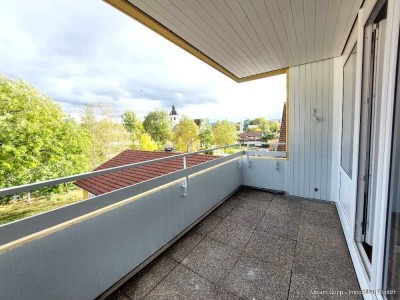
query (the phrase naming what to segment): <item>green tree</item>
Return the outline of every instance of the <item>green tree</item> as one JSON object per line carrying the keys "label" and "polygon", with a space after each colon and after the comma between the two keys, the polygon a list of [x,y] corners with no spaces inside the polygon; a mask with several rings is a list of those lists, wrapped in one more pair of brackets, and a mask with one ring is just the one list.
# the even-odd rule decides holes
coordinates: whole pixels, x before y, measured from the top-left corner
{"label": "green tree", "polygon": [[210,148],[213,146],[214,142],[214,136],[212,127],[207,119],[200,125],[199,138],[201,146],[202,147],[206,148]]}
{"label": "green tree", "polygon": [[92,145],[89,157],[92,169],[96,167],[128,148],[131,143],[130,135],[122,124],[112,119],[111,115],[112,111],[111,107],[106,104],[99,103],[97,104],[91,104],[87,105],[83,113],[81,126],[89,132],[92,144]]}
{"label": "green tree", "polygon": [[259,117],[257,118],[252,121],[253,125],[258,125],[259,128],[264,132],[266,132],[268,129],[268,120],[263,117]]}
{"label": "green tree", "polygon": [[234,124],[226,120],[222,120],[224,121],[219,121],[214,125],[213,132],[214,137],[215,141],[215,144],[219,146],[233,144],[237,142],[238,138],[236,128]]}
{"label": "green tree", "polygon": [[88,133],[73,120],[66,117],[59,105],[30,85],[21,80],[13,80],[0,76],[0,188],[30,183],[82,172],[88,170],[88,153],[91,145]]}
{"label": "green tree", "polygon": [[126,110],[122,116],[122,121],[125,128],[129,133],[136,135],[138,135],[143,132],[143,125],[141,121],[139,119],[134,111],[128,110],[127,112]]}
{"label": "green tree", "polygon": [[148,113],[145,118],[143,124],[144,129],[152,138],[156,142],[160,144],[164,144],[172,137],[171,124],[167,112],[162,110],[155,110],[155,111]]}
{"label": "green tree", "polygon": [[199,129],[195,122],[187,117],[188,116],[183,116],[179,123],[174,126],[173,133],[173,140],[175,147],[179,150],[188,152],[196,149],[196,144],[197,146],[199,141],[198,139]]}

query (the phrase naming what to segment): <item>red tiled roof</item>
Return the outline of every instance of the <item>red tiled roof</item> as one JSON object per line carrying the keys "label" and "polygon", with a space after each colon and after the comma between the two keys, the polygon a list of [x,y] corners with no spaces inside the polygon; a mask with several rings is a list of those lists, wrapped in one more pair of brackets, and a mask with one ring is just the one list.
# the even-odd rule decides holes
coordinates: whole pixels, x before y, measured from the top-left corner
{"label": "red tiled roof", "polygon": [[[99,195],[138,183],[183,169],[183,157],[169,160],[135,168],[129,169],[89,178],[76,181],[74,184],[95,195]],[[95,169],[98,170],[120,166],[165,157],[176,155],[178,153],[164,152],[159,152],[132,150],[126,150],[116,156]],[[197,154],[199,155],[192,155],[187,158],[188,167],[200,164],[218,158],[218,156]]]}
{"label": "red tiled roof", "polygon": [[[279,144],[277,150],[280,151],[286,151],[286,114],[286,101],[284,104],[282,115],[282,119],[280,131]],[[285,144],[280,144],[283,143]]]}
{"label": "red tiled roof", "polygon": [[257,138],[261,138],[263,134],[263,132],[261,131],[246,131],[248,132],[244,132],[240,134],[240,138],[245,139],[253,137]]}

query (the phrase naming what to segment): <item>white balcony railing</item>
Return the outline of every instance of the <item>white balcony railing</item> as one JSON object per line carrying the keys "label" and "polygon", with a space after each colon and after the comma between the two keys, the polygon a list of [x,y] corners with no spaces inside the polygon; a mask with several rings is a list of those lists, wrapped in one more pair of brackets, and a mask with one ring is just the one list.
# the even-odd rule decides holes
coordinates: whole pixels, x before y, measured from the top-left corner
{"label": "white balcony railing", "polygon": [[[268,181],[265,175],[266,167],[273,171],[273,159],[261,160],[248,152],[250,159],[258,160],[257,164],[249,165],[245,150],[210,161],[149,180],[28,218],[0,226],[0,290],[4,299],[92,299],[100,295],[120,280],[137,272],[172,243],[200,221],[242,185],[256,186],[268,188]],[[216,149],[209,149],[192,153],[175,155],[163,158],[77,175],[0,190],[0,197],[29,191],[41,188],[168,160],[185,157]],[[284,177],[284,166],[272,176]],[[264,179],[258,183],[259,177]]]}

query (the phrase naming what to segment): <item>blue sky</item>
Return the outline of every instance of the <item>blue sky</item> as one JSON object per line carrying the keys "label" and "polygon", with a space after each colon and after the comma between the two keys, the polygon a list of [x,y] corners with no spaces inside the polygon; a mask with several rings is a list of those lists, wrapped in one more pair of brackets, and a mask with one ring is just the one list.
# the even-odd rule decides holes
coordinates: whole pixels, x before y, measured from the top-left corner
{"label": "blue sky", "polygon": [[69,1],[51,0],[23,1],[1,0],[0,7],[0,74],[26,80],[61,104],[66,113],[79,114],[87,103],[104,102],[112,106],[115,116],[119,116],[127,109],[134,110],[142,117],[148,112],[157,108],[169,110],[173,103],[179,112],[193,118],[208,118],[212,121],[225,118],[234,121],[261,116],[269,118],[280,118],[286,95],[286,84],[284,75],[238,84],[142,25],[100,0],[81,0]]}

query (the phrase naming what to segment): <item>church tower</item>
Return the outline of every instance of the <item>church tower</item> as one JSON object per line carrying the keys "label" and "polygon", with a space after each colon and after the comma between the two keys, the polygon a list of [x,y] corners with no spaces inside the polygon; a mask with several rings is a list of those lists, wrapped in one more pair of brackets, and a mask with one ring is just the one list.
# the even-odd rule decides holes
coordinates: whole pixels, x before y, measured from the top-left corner
{"label": "church tower", "polygon": [[171,126],[173,127],[180,122],[181,118],[181,117],[177,112],[174,105],[173,104],[171,112],[169,113],[169,117],[171,122]]}

